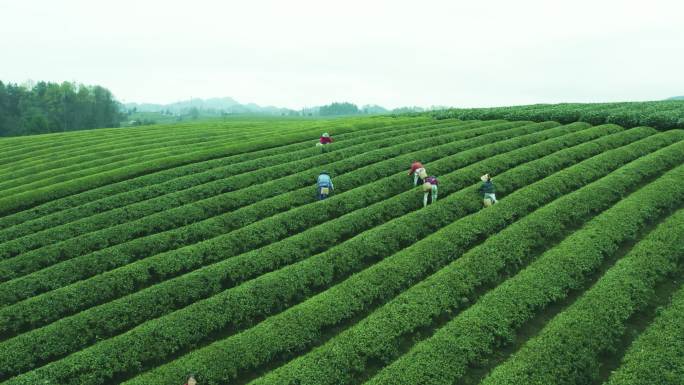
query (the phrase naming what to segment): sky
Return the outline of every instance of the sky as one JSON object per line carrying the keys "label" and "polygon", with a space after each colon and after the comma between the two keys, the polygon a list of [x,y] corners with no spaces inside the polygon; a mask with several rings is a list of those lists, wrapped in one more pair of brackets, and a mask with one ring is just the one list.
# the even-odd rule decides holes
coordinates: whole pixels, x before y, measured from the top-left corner
{"label": "sky", "polygon": [[122,102],[168,103],[192,98],[231,97],[241,102],[298,109],[338,101],[380,105],[391,108],[402,106],[438,106],[476,107],[534,103],[657,100],[684,93],[684,0],[628,0],[406,1],[342,1],[200,0],[186,1],[0,0],[0,80],[5,82],[68,81],[107,87]]}

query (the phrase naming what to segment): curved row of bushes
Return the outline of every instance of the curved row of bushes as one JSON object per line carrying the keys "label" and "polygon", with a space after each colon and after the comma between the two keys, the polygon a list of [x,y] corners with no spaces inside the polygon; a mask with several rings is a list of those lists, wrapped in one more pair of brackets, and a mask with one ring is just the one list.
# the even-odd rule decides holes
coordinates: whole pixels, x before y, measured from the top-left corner
{"label": "curved row of bushes", "polygon": [[[132,363],[159,359],[177,350],[181,340],[185,346],[192,345],[202,336],[210,336],[212,331],[225,328],[229,324],[239,325],[250,320],[258,320],[260,312],[274,311],[308,292],[305,286],[326,287],[336,278],[334,272],[342,268],[355,270],[360,265],[354,258],[364,258],[369,262],[386,254],[388,248],[396,247],[400,249],[417,240],[415,232],[420,230],[425,235],[463,215],[467,212],[478,211],[479,199],[472,189],[468,188],[460,193],[451,195],[437,204],[412,214],[404,216],[358,237],[313,259],[309,259],[276,272],[262,276],[221,294],[140,326],[122,335],[105,341],[25,375],[32,376],[45,371],[51,373],[48,377],[56,379],[69,372],[69,376],[78,375],[72,372],[75,362],[90,362],[97,357],[108,356],[117,351],[117,358],[107,357],[108,363],[99,363],[96,372],[88,371],[92,380],[97,372],[102,376],[93,383],[126,370],[133,370]],[[540,161],[518,173],[519,179],[510,182],[513,190],[543,176],[552,167],[563,167],[576,162],[569,152]],[[516,161],[507,156],[495,160],[489,159],[491,167],[503,171]],[[544,143],[537,146],[531,146],[520,152],[520,157],[525,155],[534,159],[545,152]],[[459,173],[463,181],[476,179],[482,170],[475,167]],[[581,150],[585,157],[605,149],[595,143],[590,143]],[[132,346],[124,342],[131,338],[146,342]],[[294,294],[290,300],[283,297],[286,289]],[[163,341],[171,342],[161,335],[161,331],[175,341],[170,345]],[[604,146],[610,147],[614,141],[606,140]],[[559,144],[548,143],[546,151]],[[451,202],[462,202],[467,206],[448,204]],[[304,285],[303,278],[313,281]],[[229,306],[234,301],[238,306]],[[563,142],[561,137],[556,142]],[[243,318],[251,313],[248,319]],[[636,134],[638,130],[629,134]]]}
{"label": "curved row of bushes", "polygon": [[[6,197],[0,198],[0,215],[6,215],[35,206],[39,204],[101,186],[157,171],[195,162],[233,155],[277,146],[287,143],[311,139],[312,135],[318,136],[319,132],[307,132],[297,134],[277,136],[266,140],[248,141],[243,143],[195,151],[179,156],[171,156],[157,160],[144,162],[71,180],[58,182],[54,184]],[[361,123],[357,126],[343,127],[337,128],[338,132],[354,131],[365,126]],[[375,120],[372,124],[378,124]]]}
{"label": "curved row of bushes", "polygon": [[[72,259],[52,266],[42,271],[0,284],[0,303],[5,303],[6,293],[13,298],[26,290],[17,292],[18,287],[26,287],[27,282],[35,287],[51,288],[63,286],[64,282],[69,282],[103,271],[102,267],[109,269],[163,252],[198,242],[206,241],[197,245],[199,251],[211,247],[211,239],[227,233],[227,237],[234,237],[246,232],[241,227],[287,210],[286,218],[292,218],[305,210],[299,206],[317,202],[310,184],[318,172],[305,172],[276,181],[268,183],[269,189],[251,188],[227,194],[231,199],[214,199],[220,209],[212,210],[219,213],[232,208],[239,209],[172,230],[154,234]],[[410,186],[405,183],[407,178],[402,173],[412,156],[421,155],[431,160],[444,155],[448,159],[460,151],[475,147],[491,135],[483,135],[469,140],[449,142],[443,137],[430,138],[432,142],[446,140],[446,144],[431,149],[439,148],[439,152],[422,150],[376,163],[372,163],[390,150],[376,150],[326,166],[332,172],[353,170],[335,178],[338,191],[347,191],[365,184],[394,174],[393,182],[381,192],[353,201],[348,201],[337,209],[338,216],[360,206],[361,202],[372,203],[406,190]],[[62,254],[56,251],[51,254],[31,252],[11,260],[0,262],[0,270],[5,274],[14,274],[21,269],[35,269],[51,264],[49,258],[59,258]],[[549,132],[545,131],[513,140],[506,146],[489,145],[486,149],[474,149],[471,153],[477,158],[477,154],[495,154],[555,135],[560,135],[576,128],[568,127]],[[188,209],[180,208],[168,211],[165,216],[157,215],[146,220],[153,230],[162,225],[151,220],[161,217],[170,220],[187,220],[193,214],[202,215],[210,210],[204,209],[191,210],[192,206]],[[280,189],[286,190],[294,183],[309,186],[254,203],[261,195],[270,194]],[[503,136],[512,131],[518,133],[539,131],[543,126],[535,124],[491,134]],[[266,231],[241,242],[240,247],[246,247],[263,237],[272,235],[274,231]],[[399,151],[407,146],[422,148],[425,142],[420,141],[397,146],[392,151]],[[127,226],[134,232],[141,233],[140,220]],[[102,239],[97,232],[91,236],[96,241]],[[318,207],[327,207],[328,203],[318,203]],[[309,212],[305,215],[314,216],[320,213]],[[370,164],[366,167],[355,168],[360,164]],[[300,224],[311,223],[298,218]],[[72,243],[78,248],[78,237]],[[63,245],[59,245],[55,250],[61,250]],[[292,211],[293,207],[298,207],[298,211]],[[185,215],[171,215],[180,212]],[[215,239],[223,245],[222,239]],[[179,249],[182,254],[188,250]],[[497,127],[490,127],[493,132]]]}
{"label": "curved row of bushes", "polygon": [[[185,139],[199,141],[220,137],[237,140],[261,139],[271,136],[281,130],[287,130],[288,134],[309,133],[315,129],[331,130],[337,133],[337,127],[349,127],[354,123],[346,121],[330,122],[322,129],[317,125],[299,122],[280,124],[271,124],[251,125],[238,121],[197,127],[169,126],[165,129],[163,135],[157,130],[146,130],[142,129],[128,130],[119,130],[108,135],[102,132],[92,133],[85,135],[76,135],[72,132],[52,137],[49,141],[40,142],[41,137],[31,136],[23,144],[15,144],[7,151],[3,151],[1,160],[4,168],[12,165],[15,170],[17,165],[27,166],[47,160],[51,161],[44,166],[52,166],[67,158],[72,158],[83,155],[93,156],[93,152],[118,152],[119,148],[130,145],[137,146]],[[392,120],[391,125],[403,121],[421,121],[429,124],[428,119],[407,119],[403,118]],[[376,122],[383,126],[388,123]],[[7,143],[7,139],[0,142]]]}
{"label": "curved row of bushes", "polygon": [[[680,152],[682,147],[671,149],[665,154],[649,155],[637,165],[629,165],[617,171],[618,175],[608,183],[600,181],[567,197],[563,195],[602,177],[620,167],[667,144],[662,136],[649,138],[615,150],[608,151],[548,177],[504,199],[497,205],[456,223],[435,234],[429,243],[408,252],[401,265],[408,274],[417,269],[433,269],[434,258],[445,258],[447,262],[455,260],[446,268],[407,290],[363,320],[336,336],[322,346],[263,377],[258,383],[287,383],[299,381],[311,384],[335,384],[352,383],[365,373],[370,363],[387,363],[398,355],[399,347],[416,330],[431,325],[438,316],[450,314],[473,300],[477,289],[485,285],[496,285],[511,271],[531,257],[530,253],[546,244],[544,234],[557,238],[571,222],[566,222],[556,215],[572,211],[571,217],[579,220],[609,206],[624,192],[634,188],[646,177],[643,166],[647,165],[657,170],[649,172],[652,177],[680,162],[683,156]],[[394,365],[403,365],[383,378],[392,378],[395,383],[425,383],[442,378],[449,384],[458,371],[443,373],[441,369],[448,367],[453,357],[435,358],[417,361],[414,355]],[[480,232],[483,227],[490,234],[501,229],[505,229],[489,241],[462,256],[469,248],[467,242],[476,242],[483,238]],[[585,197],[614,188],[618,190],[601,199],[596,199],[598,206]],[[526,220],[526,214],[559,197],[564,197],[538,212]],[[220,345],[211,350],[226,352]],[[206,361],[185,361],[197,365]],[[198,352],[189,353],[189,357],[202,354]],[[506,226],[522,217],[521,222]],[[375,285],[385,285],[384,281],[377,281]],[[150,377],[164,378],[159,374]]]}
{"label": "curved row of bushes", "polygon": [[[143,142],[151,135],[168,134],[172,137],[186,135],[196,130],[200,125],[196,124],[192,130],[187,124],[166,125],[164,130],[157,129],[153,130],[148,126],[132,130],[115,129],[111,130],[103,130],[95,134],[84,131],[75,131],[46,134],[29,135],[20,137],[5,137],[0,140],[0,150],[6,150],[6,156],[15,156],[30,151],[34,153],[44,155],[47,149],[52,147],[60,152],[74,151],[74,143],[81,142],[87,140],[95,146],[105,141],[114,141],[130,139],[131,134],[139,134]],[[202,128],[210,128],[217,133],[228,130],[251,129],[258,130],[268,126],[263,120],[260,125],[246,120],[234,120],[209,123],[205,121],[201,123]],[[300,124],[298,128],[305,125],[311,126],[311,124]]]}
{"label": "curved row of bushes", "polygon": [[622,365],[612,373],[606,384],[611,385],[629,384],[634,385],[649,385],[653,384],[666,385],[680,385],[684,376],[684,350],[681,342],[684,338],[684,286],[674,295],[670,305],[662,311],[653,322],[634,342],[627,352],[622,361]]}
{"label": "curved row of bushes", "polygon": [[549,322],[539,334],[528,342],[503,364],[495,368],[482,384],[572,384],[596,382],[599,372],[600,355],[614,348],[625,330],[627,320],[653,300],[656,285],[663,281],[679,267],[684,258],[684,209],[667,219],[632,248],[630,252],[605,273],[594,286],[569,307]]}
{"label": "curved row of bushes", "polygon": [[454,109],[432,112],[431,115],[437,119],[453,118],[466,120],[473,119],[484,120],[493,119],[544,121],[552,120],[567,124],[573,122],[586,122],[594,125],[611,123],[621,125],[625,127],[651,126],[664,131],[677,128],[684,128],[684,101],[657,101],[655,102],[606,103],[579,103],[543,104],[520,106],[486,108]]}
{"label": "curved row of bushes", "polygon": [[[36,207],[0,218],[0,229],[7,229],[19,224],[33,220],[39,220],[51,214],[59,215],[62,210],[73,209],[78,216],[82,209],[85,215],[108,210],[110,206],[104,202],[102,210],[98,212],[101,202],[111,196],[115,200],[117,196],[133,194],[139,189],[173,181],[179,178],[196,176],[198,184],[211,181],[204,177],[205,173],[217,168],[235,166],[238,172],[245,172],[257,169],[263,166],[267,166],[272,159],[276,162],[282,161],[283,157],[290,160],[290,154],[305,157],[320,154],[320,150],[311,145],[311,137],[307,140],[295,142],[265,149],[191,163],[110,184],[47,202]],[[364,130],[359,132],[352,131],[346,134],[336,135],[338,141],[354,140],[358,136],[372,135],[385,132],[389,130],[419,127],[418,122]],[[142,201],[147,198],[143,194]]]}
{"label": "curved row of bushes", "polygon": [[[84,234],[13,257],[0,262],[0,281],[16,278],[62,261],[83,257],[93,252],[115,252],[124,247],[129,255],[135,247],[135,255],[139,258],[194,243],[226,233],[248,223],[257,221],[271,214],[315,201],[313,185],[320,170],[326,169],[335,174],[361,170],[363,165],[368,165],[372,168],[381,168],[387,164],[378,162],[388,156],[395,156],[406,150],[416,150],[430,144],[450,143],[450,139],[461,135],[467,137],[476,136],[480,129],[471,132],[440,135],[426,139],[416,139],[410,142],[375,150],[377,143],[371,143],[353,146],[349,157],[321,166],[316,166],[264,183],[256,183],[261,176],[255,175],[255,183],[246,188],[217,195],[181,206],[174,206],[177,201],[170,198],[176,197],[192,199],[192,194],[174,194],[168,199],[141,203],[142,210],[149,203],[157,213],[114,226]],[[278,211],[273,202],[286,202]],[[161,243],[155,237],[167,237],[169,241]],[[252,210],[249,217],[241,215],[247,209]],[[383,176],[396,171],[385,168]],[[336,178],[338,182],[346,179],[344,174]],[[105,217],[116,221],[116,216],[106,215]],[[482,129],[494,131],[491,127]],[[143,248],[141,242],[147,245]]]}
{"label": "curved row of bushes", "polygon": [[[451,320],[428,339],[420,343],[377,377],[373,383],[386,383],[391,376],[393,384],[453,384],[472,363],[515,338],[517,328],[552,303],[566,298],[570,291],[581,288],[599,268],[606,258],[614,254],[622,244],[636,238],[648,223],[657,219],[678,206],[677,200],[684,198],[684,185],[675,182],[684,176],[684,166],[679,166],[626,198],[592,220],[552,249],[546,252],[530,265],[519,273],[487,293],[472,306]],[[562,379],[563,373],[558,373],[559,377],[553,377],[553,383]],[[395,376],[398,371],[404,373],[399,382]]]}
{"label": "curved row of bushes", "polygon": [[128,160],[133,157],[146,156],[152,156],[172,150],[190,149],[194,146],[210,146],[215,142],[225,143],[233,141],[242,141],[248,139],[257,139],[272,135],[272,127],[258,132],[249,131],[225,132],[208,131],[203,135],[199,136],[195,133],[187,133],[177,136],[166,136],[152,135],[148,141],[143,135],[136,135],[120,140],[114,140],[100,144],[93,144],[91,139],[81,142],[76,142],[73,146],[78,146],[74,151],[52,150],[48,160],[32,150],[31,158],[18,162],[1,163],[0,175],[8,174],[12,177],[0,183],[0,192],[8,188],[39,180],[43,177],[83,170],[122,161]]}
{"label": "curved row of bushes", "polygon": [[[5,242],[13,239],[100,213],[151,199],[174,192],[210,183],[216,184],[220,180],[249,172],[263,172],[264,168],[278,166],[296,159],[318,158],[327,160],[340,149],[391,135],[402,135],[418,129],[413,125],[403,125],[348,134],[336,137],[336,145],[327,154],[321,154],[319,149],[306,142],[303,149],[301,143],[279,147],[280,151],[265,150],[263,154],[256,153],[250,156],[232,157],[181,167],[146,177],[144,185],[138,181],[126,181],[126,190],[117,194],[103,194],[93,202],[87,202],[73,208],[56,212],[51,215],[44,214],[32,220],[4,229],[0,230],[0,242]],[[456,125],[452,122],[446,120],[445,123],[419,126],[422,131],[443,126]],[[219,191],[228,190],[231,186],[225,186]],[[197,199],[207,197],[200,194]]]}
{"label": "curved row of bushes", "polygon": [[[239,164],[212,170],[199,175],[188,176],[181,181],[175,180],[173,182],[133,191],[125,195],[129,200],[132,195],[160,195],[137,203],[129,203],[127,198],[121,206],[121,198],[114,200],[118,208],[113,208],[102,213],[62,225],[53,226],[43,231],[30,233],[26,236],[0,244],[0,257],[9,258],[45,246],[99,230],[108,228],[160,212],[216,196],[290,175],[294,172],[302,172],[311,168],[324,165],[366,152],[370,149],[389,147],[393,143],[386,139],[386,134],[383,133],[336,143],[335,151],[310,157],[302,157],[297,154],[290,155],[289,161],[251,171],[245,175],[238,172],[243,168]],[[448,125],[437,128],[425,127],[419,129],[430,136],[439,136],[459,132],[470,125]],[[422,135],[412,128],[405,132],[393,132],[397,141],[409,141],[419,139]],[[179,190],[176,188],[186,180],[191,183],[204,178],[211,178],[210,182]],[[97,206],[100,210],[107,202],[99,201]],[[82,250],[88,240],[83,240],[79,242]],[[98,247],[108,247],[100,239]],[[155,231],[162,231],[166,229],[155,226]],[[168,189],[163,195],[155,192]],[[191,218],[184,217],[183,223],[187,223]],[[16,226],[17,231],[22,231],[22,226]],[[138,229],[136,235],[145,234]],[[251,167],[254,162],[244,162]],[[122,231],[111,229],[120,235]],[[34,227],[41,224],[31,223]],[[94,251],[88,248],[85,252]]]}
{"label": "curved row of bushes", "polygon": [[[97,335],[111,334],[117,329],[131,327],[140,322],[163,315],[177,307],[186,305],[216,293],[230,286],[273,269],[273,263],[291,263],[296,261],[281,261],[289,257],[288,252],[299,253],[299,259],[304,257],[302,251],[305,247],[312,254],[320,250],[321,244],[327,241],[323,234],[333,241],[352,236],[367,223],[372,223],[382,215],[388,219],[404,213],[409,208],[415,208],[417,201],[412,194],[404,194],[403,202],[384,202],[354,213],[323,225],[312,234],[305,234],[299,239],[281,242],[270,247],[269,254],[261,250],[245,254],[234,261],[229,260],[224,263],[213,265],[174,280],[170,280],[117,301],[112,302],[78,315],[78,322],[73,319],[64,320],[32,333],[24,334],[9,344],[15,345],[34,346],[33,352],[43,352],[55,346],[65,349],[64,338],[75,344],[81,344]],[[4,324],[11,323],[8,318],[20,314],[26,314],[26,308],[19,304],[3,311]],[[59,307],[69,306],[58,299],[44,299],[44,302]],[[78,297],[72,294],[64,297],[80,304]],[[139,309],[134,315],[130,315],[125,311],[132,308]],[[480,165],[474,165],[470,174],[476,174]],[[43,312],[46,307],[36,306],[35,310]],[[468,184],[473,175],[468,179],[463,179],[462,183]],[[92,284],[99,289],[106,285]],[[603,133],[611,132],[604,127]],[[139,274],[129,272],[126,276]],[[125,273],[126,267],[119,273]],[[600,132],[597,128],[591,131]],[[10,345],[5,345],[8,350]]]}
{"label": "curved row of bushes", "polygon": [[[19,330],[12,325],[39,322],[52,319],[82,308],[74,309],[74,305],[97,304],[154,283],[229,257],[228,250],[234,250],[238,253],[250,250],[242,250],[229,242],[235,239],[234,235],[228,234],[198,245],[168,253],[157,255],[41,296],[31,298],[24,303],[2,309],[0,313],[1,324],[6,326],[0,331],[2,335],[9,329]],[[405,192],[410,188],[405,173],[401,172],[361,188],[352,190],[315,204],[323,211],[313,214],[305,207],[296,212],[265,221],[264,225],[269,226],[275,223],[288,222],[288,218],[297,218],[300,228],[294,234],[320,222],[320,217],[337,218],[376,202],[383,204],[369,213],[365,209],[353,215],[359,222],[355,223],[345,220],[351,227],[343,233],[364,230],[364,222],[371,226],[421,207],[415,191]],[[481,169],[504,164],[515,165],[530,160],[530,156],[524,148],[477,163],[483,159],[531,143],[532,139],[541,140],[540,135],[555,137],[571,127],[543,131],[528,138],[521,137],[462,152],[458,156],[448,157],[430,164],[433,170],[444,172],[468,166],[476,173]],[[2,301],[13,302],[21,295],[31,296],[35,294],[36,285],[51,280],[57,284],[60,276],[67,278],[82,270],[91,271],[101,265],[106,267],[111,265],[112,259],[108,257],[101,259],[88,259],[80,266],[74,265],[61,271],[55,271],[37,281],[19,279],[2,285]],[[574,143],[580,143],[614,131],[616,127],[601,127],[579,132],[568,137],[561,137],[551,143],[542,143],[546,152]],[[345,240],[333,232],[326,244],[316,243],[316,238],[306,241],[306,248],[296,237],[288,242],[299,246],[297,255],[305,255],[304,250],[321,250],[322,245],[330,245]],[[612,139],[619,143],[649,135],[652,131],[638,130],[622,137]],[[457,180],[442,187],[442,195],[447,194],[460,184],[473,182],[472,175],[470,180]],[[350,176],[360,182],[374,179],[355,174]],[[378,215],[385,205],[394,207],[393,211],[384,211],[383,216]],[[248,230],[247,236],[254,238],[254,230],[264,226],[260,225]],[[501,157],[511,157],[510,163],[501,163]],[[311,222],[299,213],[316,218],[316,222]],[[340,203],[354,202],[354,206]],[[93,287],[98,294],[93,296]],[[296,225],[288,223],[287,228]],[[283,245],[290,250],[294,248]]]}
{"label": "curved row of bushes", "polygon": [[[59,168],[52,167],[59,163],[59,159],[37,160],[40,172],[24,162],[15,165],[13,169],[19,168],[18,174],[29,170],[28,175],[20,176],[12,170],[11,178],[7,178],[0,182],[0,197],[5,197],[52,184],[108,171],[134,164],[172,156],[181,156],[186,153],[200,150],[205,151],[215,148],[223,148],[228,143],[239,143],[247,139],[253,142],[261,139],[257,136],[253,138],[246,133],[238,136],[230,133],[226,133],[209,142],[201,141],[195,141],[191,143],[172,145],[168,143],[153,144],[151,149],[136,151],[136,142],[132,138],[126,152],[115,155],[111,155],[104,151],[99,151],[97,159],[90,159],[92,155],[88,154],[66,159],[67,164]],[[57,156],[69,156],[61,153]],[[297,131],[288,134],[293,136]]]}
{"label": "curved row of bushes", "polygon": [[[146,132],[138,132],[133,136],[129,135],[125,136],[100,133],[86,137],[80,136],[75,136],[70,133],[54,137],[49,141],[38,141],[36,136],[30,138],[34,140],[6,147],[0,156],[0,174],[19,166],[31,167],[53,157],[56,162],[44,165],[51,167],[62,165],[64,160],[83,155],[94,155],[93,152],[104,151],[113,151],[118,154],[120,146],[147,146],[156,143],[195,138],[201,140],[197,133],[188,131],[162,137],[158,133]],[[212,130],[213,134],[220,136],[227,133],[223,130]],[[0,144],[6,144],[6,141],[0,141]],[[133,138],[138,139],[136,143]]]}

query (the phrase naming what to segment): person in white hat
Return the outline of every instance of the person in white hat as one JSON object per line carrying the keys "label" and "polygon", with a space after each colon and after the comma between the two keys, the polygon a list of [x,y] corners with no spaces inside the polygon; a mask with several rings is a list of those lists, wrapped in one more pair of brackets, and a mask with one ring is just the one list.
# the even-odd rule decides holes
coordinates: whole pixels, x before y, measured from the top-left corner
{"label": "person in white hat", "polygon": [[191,374],[188,379],[185,385],[197,385],[197,382],[193,374]]}
{"label": "person in white hat", "polygon": [[497,202],[495,194],[495,187],[493,183],[489,174],[485,174],[480,178],[483,182],[478,191],[483,195],[483,203],[486,208]]}

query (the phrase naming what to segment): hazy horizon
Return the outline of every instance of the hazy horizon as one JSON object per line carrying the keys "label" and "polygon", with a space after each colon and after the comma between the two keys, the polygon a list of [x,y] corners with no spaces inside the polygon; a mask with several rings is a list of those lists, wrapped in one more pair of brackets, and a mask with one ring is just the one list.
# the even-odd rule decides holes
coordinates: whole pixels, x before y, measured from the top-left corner
{"label": "hazy horizon", "polygon": [[21,83],[27,80],[68,81],[105,86],[122,102],[165,104],[195,98],[231,97],[239,102],[297,109],[343,101],[394,108],[404,106],[487,106],[537,103],[656,100],[684,94],[684,25],[681,21],[684,5],[678,1],[655,0],[648,4],[626,1],[591,2],[586,0],[558,3],[538,1],[467,3],[430,1],[413,4],[403,1],[347,2],[342,4],[308,1],[283,2],[267,1],[237,2],[199,1],[191,2],[121,2],[105,4],[80,0],[54,2],[29,0],[21,2],[0,1],[3,22],[0,26],[0,48],[5,52],[0,80]]}

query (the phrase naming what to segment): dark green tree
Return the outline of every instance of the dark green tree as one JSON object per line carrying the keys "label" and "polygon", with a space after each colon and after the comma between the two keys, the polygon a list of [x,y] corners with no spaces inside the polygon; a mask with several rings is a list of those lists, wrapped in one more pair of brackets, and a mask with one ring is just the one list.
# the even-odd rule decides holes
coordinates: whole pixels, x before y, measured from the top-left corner
{"label": "dark green tree", "polygon": [[349,115],[353,115],[358,114],[361,112],[355,104],[344,102],[346,103],[333,103],[329,105],[323,106],[320,107],[319,114],[322,116]]}
{"label": "dark green tree", "polygon": [[12,136],[108,127],[118,127],[123,116],[120,110],[120,105],[115,99],[110,91],[100,86],[86,86],[68,82],[60,83],[39,82],[33,85],[21,85],[0,82],[0,136]]}

